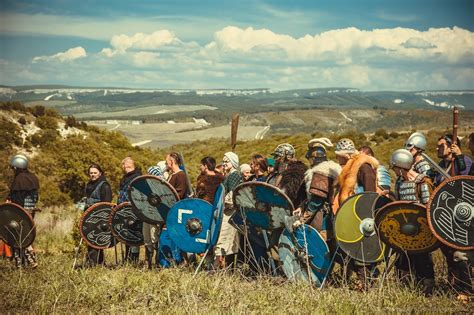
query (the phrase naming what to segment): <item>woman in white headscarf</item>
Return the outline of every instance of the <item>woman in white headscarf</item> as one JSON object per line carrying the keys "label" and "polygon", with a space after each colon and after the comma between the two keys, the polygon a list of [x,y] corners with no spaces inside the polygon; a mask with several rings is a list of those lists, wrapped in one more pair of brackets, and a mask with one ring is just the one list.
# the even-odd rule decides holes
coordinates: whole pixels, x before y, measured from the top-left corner
{"label": "woman in white headscarf", "polygon": [[234,211],[232,197],[234,189],[243,181],[239,169],[239,159],[236,153],[230,152],[224,153],[223,162],[223,166],[225,174],[225,178],[223,184],[225,187],[226,194],[225,199],[225,206],[223,220],[219,237],[215,250],[216,260],[220,267],[224,267],[226,265],[231,264],[239,249],[239,240],[237,231],[229,222],[229,220]]}

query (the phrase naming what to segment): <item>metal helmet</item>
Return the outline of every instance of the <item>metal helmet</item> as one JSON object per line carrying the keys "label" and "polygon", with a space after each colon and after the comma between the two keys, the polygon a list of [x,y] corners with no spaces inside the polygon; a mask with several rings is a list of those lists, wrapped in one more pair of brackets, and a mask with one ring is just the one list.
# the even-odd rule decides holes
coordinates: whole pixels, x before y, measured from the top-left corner
{"label": "metal helmet", "polygon": [[347,154],[351,154],[356,152],[355,144],[354,143],[351,139],[345,138],[341,139],[336,143],[336,146],[335,151],[336,155]]}
{"label": "metal helmet", "polygon": [[424,151],[426,148],[427,141],[425,136],[421,133],[420,132],[416,132],[412,134],[411,134],[406,143],[405,146],[406,149],[409,150],[414,147],[416,148]]}
{"label": "metal helmet", "polygon": [[396,167],[403,168],[401,169],[409,170],[411,167],[413,163],[413,157],[411,153],[408,150],[404,149],[399,149],[395,151],[392,154],[390,162],[390,166],[391,168]]}
{"label": "metal helmet", "polygon": [[286,158],[286,159],[293,158],[295,155],[295,149],[292,145],[287,143],[284,143],[277,146],[272,154],[273,155],[275,159]]}
{"label": "metal helmet", "polygon": [[332,147],[333,145],[329,138],[316,138],[315,139],[311,139],[308,143],[308,149],[306,154],[306,158],[308,159],[315,158],[321,158],[326,157],[326,146],[328,147]]}
{"label": "metal helmet", "polygon": [[19,154],[17,154],[10,159],[10,163],[11,167],[17,168],[20,169],[26,169],[28,166],[28,159],[25,155]]}

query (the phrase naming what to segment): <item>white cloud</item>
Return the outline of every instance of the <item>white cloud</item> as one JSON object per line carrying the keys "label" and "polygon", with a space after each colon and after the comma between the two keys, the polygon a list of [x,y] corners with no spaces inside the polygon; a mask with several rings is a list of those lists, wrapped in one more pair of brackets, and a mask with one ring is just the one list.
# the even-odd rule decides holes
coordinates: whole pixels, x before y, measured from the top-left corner
{"label": "white cloud", "polygon": [[156,50],[163,46],[178,42],[180,41],[173,33],[168,30],[160,30],[148,35],[143,33],[137,33],[132,36],[128,36],[124,34],[118,35],[114,35],[111,40],[110,43],[112,47],[121,52],[123,52],[129,49],[142,50]]}
{"label": "white cloud", "polygon": [[263,58],[267,59],[273,56],[279,60],[306,61],[331,61],[338,64],[356,63],[365,59],[365,53],[369,51],[372,57],[414,60],[443,60],[451,63],[464,62],[466,58],[470,61],[474,61],[474,33],[460,28],[433,28],[426,31],[420,31],[406,28],[378,29],[367,31],[357,29],[353,27],[328,31],[313,36],[308,35],[298,38],[283,34],[278,34],[266,29],[254,29],[250,27],[245,29],[229,26],[215,33],[214,40],[206,46],[210,55],[218,53],[222,55],[237,53],[253,57],[257,56],[260,51],[273,51],[282,50],[279,54],[263,54]]}
{"label": "white cloud", "polygon": [[33,63],[44,61],[55,61],[66,62],[81,58],[83,58],[87,56],[87,54],[84,48],[79,46],[77,47],[68,49],[68,50],[64,52],[60,52],[54,55],[48,56],[38,56],[33,58]]}

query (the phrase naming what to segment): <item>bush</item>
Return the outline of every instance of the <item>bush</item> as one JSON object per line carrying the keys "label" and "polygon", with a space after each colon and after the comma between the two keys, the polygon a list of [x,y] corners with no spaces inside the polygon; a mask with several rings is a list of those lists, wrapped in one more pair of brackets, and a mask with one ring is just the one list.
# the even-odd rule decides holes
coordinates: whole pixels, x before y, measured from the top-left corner
{"label": "bush", "polygon": [[0,117],[0,150],[4,150],[8,148],[11,148],[13,144],[17,145],[21,145],[22,141],[21,137],[19,136],[20,132],[20,130],[18,126],[14,123],[10,121],[3,117]]}
{"label": "bush", "polygon": [[57,130],[57,119],[53,117],[49,116],[41,116],[37,118],[35,124],[40,128],[44,130],[47,129]]}

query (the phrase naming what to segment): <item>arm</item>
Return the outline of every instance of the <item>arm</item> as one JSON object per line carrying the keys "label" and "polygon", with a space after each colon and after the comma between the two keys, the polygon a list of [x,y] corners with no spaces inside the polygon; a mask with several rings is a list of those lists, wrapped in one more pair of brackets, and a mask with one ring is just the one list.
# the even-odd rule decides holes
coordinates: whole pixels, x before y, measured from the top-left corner
{"label": "arm", "polygon": [[107,182],[105,182],[102,186],[100,190],[100,198],[102,202],[111,202],[112,200],[112,191],[109,183]]}
{"label": "arm", "polygon": [[360,169],[357,178],[358,176],[358,182],[363,186],[364,190],[364,191],[375,192],[376,192],[376,184],[377,180],[375,171],[368,163],[362,165]]}

